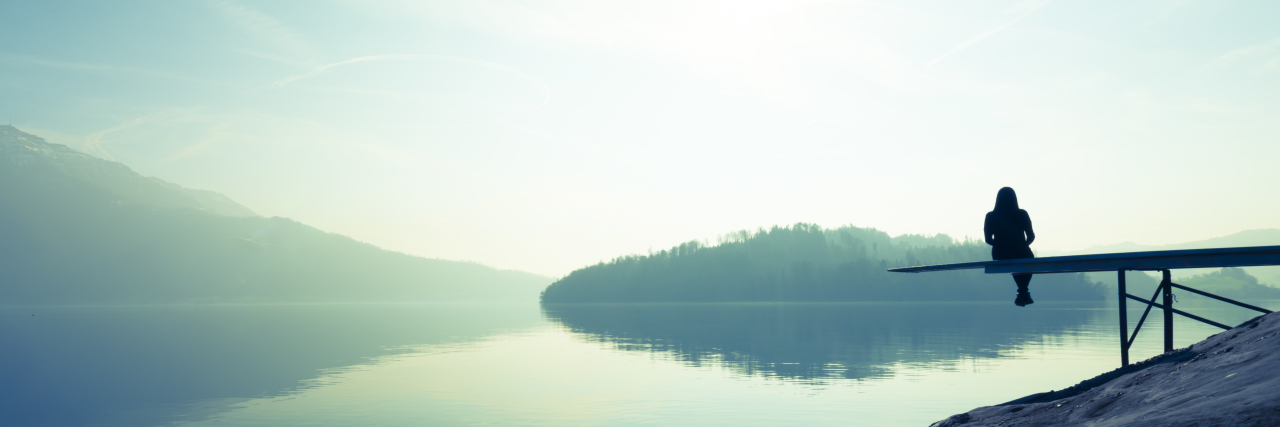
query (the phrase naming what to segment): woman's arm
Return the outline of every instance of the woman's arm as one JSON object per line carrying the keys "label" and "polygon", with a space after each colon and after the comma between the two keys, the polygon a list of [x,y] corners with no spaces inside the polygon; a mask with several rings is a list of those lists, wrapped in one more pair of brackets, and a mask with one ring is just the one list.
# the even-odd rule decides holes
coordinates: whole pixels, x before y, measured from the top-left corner
{"label": "woman's arm", "polygon": [[1025,224],[1025,233],[1027,238],[1025,242],[1029,245],[1032,244],[1035,239],[1035,234],[1033,230],[1031,221],[1028,214],[1023,209],[1023,213]]}
{"label": "woman's arm", "polygon": [[984,239],[987,244],[994,246],[994,242],[991,223],[992,219],[991,213],[988,213],[985,218],[984,223]]}

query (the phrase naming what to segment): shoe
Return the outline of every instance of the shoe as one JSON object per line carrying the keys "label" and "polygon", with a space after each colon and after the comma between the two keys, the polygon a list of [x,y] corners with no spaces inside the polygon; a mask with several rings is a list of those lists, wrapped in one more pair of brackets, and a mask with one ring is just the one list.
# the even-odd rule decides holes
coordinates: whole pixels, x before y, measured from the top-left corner
{"label": "shoe", "polygon": [[1030,297],[1029,292],[1018,292],[1017,296],[1015,300],[1015,305],[1022,307],[1029,305],[1034,303],[1033,299]]}

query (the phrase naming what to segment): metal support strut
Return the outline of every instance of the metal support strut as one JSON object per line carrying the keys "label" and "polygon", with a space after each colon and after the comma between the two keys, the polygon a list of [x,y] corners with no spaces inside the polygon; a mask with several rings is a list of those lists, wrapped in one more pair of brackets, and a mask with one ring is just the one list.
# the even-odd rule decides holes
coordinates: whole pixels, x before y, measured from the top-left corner
{"label": "metal support strut", "polygon": [[[1129,355],[1128,353],[1130,341],[1128,337],[1127,302],[1127,296],[1125,270],[1118,270],[1118,287],[1120,339],[1122,367],[1129,365]],[[1135,329],[1135,338],[1137,332]]]}
{"label": "metal support strut", "polygon": [[[1172,291],[1174,287],[1224,302],[1265,313],[1272,313],[1268,310],[1171,282],[1171,272],[1167,269],[1161,269],[1162,279],[1150,300],[1145,299],[1127,293],[1125,272],[1122,268],[1118,273],[1119,312],[1120,336],[1121,340],[1120,345],[1122,366],[1129,365],[1129,350],[1134,342],[1150,311],[1153,307],[1163,310],[1164,336],[1164,352],[1173,351],[1173,313],[1224,329],[1231,329],[1230,326],[1217,322],[1180,310],[1173,308],[1173,296]],[[1128,298],[1148,305],[1131,333],[1128,332],[1127,302]],[[1162,303],[1155,302],[1157,296],[1162,296]]]}
{"label": "metal support strut", "polygon": [[1173,350],[1173,325],[1174,325],[1172,305],[1173,304],[1171,274],[1169,269],[1162,270],[1162,280],[1160,285],[1162,288],[1163,306],[1164,338],[1164,352],[1168,352]]}

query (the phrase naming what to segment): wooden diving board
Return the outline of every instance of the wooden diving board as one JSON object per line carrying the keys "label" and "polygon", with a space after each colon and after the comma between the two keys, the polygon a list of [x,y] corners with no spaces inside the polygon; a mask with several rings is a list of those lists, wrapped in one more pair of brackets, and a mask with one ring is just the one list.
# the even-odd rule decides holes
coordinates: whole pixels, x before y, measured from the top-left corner
{"label": "wooden diving board", "polygon": [[1131,270],[1160,270],[1190,268],[1208,268],[1280,265],[1280,246],[1258,246],[1252,247],[1153,251],[1048,257],[907,267],[890,269],[891,272],[915,273],[924,272],[983,268],[987,274],[1012,273],[1062,273]]}

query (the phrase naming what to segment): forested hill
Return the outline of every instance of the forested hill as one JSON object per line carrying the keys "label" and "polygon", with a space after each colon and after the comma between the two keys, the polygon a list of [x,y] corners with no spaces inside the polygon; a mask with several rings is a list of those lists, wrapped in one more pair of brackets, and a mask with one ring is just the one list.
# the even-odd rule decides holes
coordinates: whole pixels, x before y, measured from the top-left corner
{"label": "forested hill", "polygon": [[499,270],[478,264],[421,258],[385,250],[283,218],[263,218],[218,193],[188,189],[153,178],[144,177],[118,163],[93,157],[6,126],[0,126],[0,305],[201,302],[326,302],[532,300],[552,279],[528,273]]}
{"label": "forested hill", "polygon": [[[886,272],[893,267],[990,260],[990,247],[981,241],[955,241],[947,235],[926,236],[908,235],[893,237],[877,229],[847,226],[831,230],[803,223],[792,226],[737,232],[721,237],[715,246],[693,241],[654,254],[625,256],[577,270],[547,287],[542,296],[543,303],[617,302],[834,301],[948,301],[1013,300],[1016,288],[1009,275],[987,275],[975,270],[915,274]],[[1081,274],[1036,275],[1031,284],[1033,298],[1060,300],[1104,300],[1104,289]]]}

